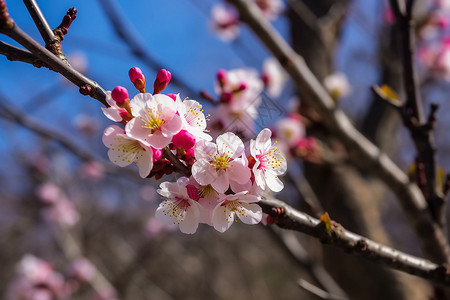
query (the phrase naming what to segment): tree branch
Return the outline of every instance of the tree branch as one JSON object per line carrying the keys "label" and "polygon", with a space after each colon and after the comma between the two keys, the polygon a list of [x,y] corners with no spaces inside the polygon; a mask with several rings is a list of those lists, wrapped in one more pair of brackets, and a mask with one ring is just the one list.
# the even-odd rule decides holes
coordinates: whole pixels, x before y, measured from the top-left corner
{"label": "tree branch", "polygon": [[315,77],[302,59],[273,28],[263,16],[259,9],[254,4],[244,0],[230,0],[236,7],[240,13],[242,21],[246,23],[279,61],[292,78],[298,88],[305,96],[301,99],[323,116],[324,125],[342,141],[349,151],[350,159],[357,165],[363,167],[383,180],[390,189],[395,193],[410,221],[419,235],[423,250],[427,257],[437,262],[447,262],[449,250],[447,241],[443,232],[431,219],[427,211],[427,206],[423,195],[415,184],[411,183],[407,175],[385,154],[377,147],[368,140],[354,127],[349,119],[341,110],[336,107],[334,102],[319,81]]}
{"label": "tree branch", "polygon": [[[416,162],[417,170],[416,175],[419,186],[423,192],[429,205],[429,210],[432,216],[433,220],[443,227],[446,222],[445,211],[445,198],[442,188],[437,185],[437,165],[436,148],[432,130],[434,126],[436,107],[432,111],[428,120],[425,120],[416,67],[414,61],[415,53],[415,32],[413,16],[413,10],[415,1],[411,0],[406,2],[406,10],[404,14],[395,13],[396,21],[396,25],[399,33],[402,53],[403,73],[403,79],[405,90],[406,100],[400,111],[403,122],[409,131],[417,151],[417,157]],[[391,0],[391,4],[393,8],[398,5],[397,0]]]}
{"label": "tree branch", "polygon": [[105,99],[105,91],[95,82],[77,71],[70,66],[66,64],[60,59],[21,30],[9,15],[6,7],[6,3],[4,0],[0,0],[0,32],[8,36],[16,41],[27,49],[38,58],[53,69],[54,71],[58,72],[80,88],[80,92],[84,95],[89,95],[103,104],[103,105],[108,106],[108,105]]}
{"label": "tree branch", "polygon": [[296,210],[282,201],[273,199],[274,200],[261,200],[258,204],[262,207],[263,211],[271,216],[275,224],[281,228],[298,231],[319,239],[322,243],[332,245],[342,249],[348,253],[360,256],[372,261],[403,272],[430,280],[450,287],[450,270],[447,264],[437,265],[427,260],[404,253],[392,248],[375,242],[369,239],[346,230],[338,223],[331,221],[331,230],[327,229],[326,225],[319,220]]}
{"label": "tree branch", "polygon": [[2,41],[0,41],[0,54],[5,55],[8,60],[13,61],[19,61],[31,64],[37,68],[44,67],[51,69],[51,67],[47,65],[29,51],[14,46],[9,44]]}
{"label": "tree branch", "polygon": [[36,1],[34,0],[23,0],[23,1],[27,8],[31,16],[45,43],[45,47],[62,60],[66,63],[68,63],[67,59],[62,51],[61,44],[61,40],[56,36],[45,18]]}

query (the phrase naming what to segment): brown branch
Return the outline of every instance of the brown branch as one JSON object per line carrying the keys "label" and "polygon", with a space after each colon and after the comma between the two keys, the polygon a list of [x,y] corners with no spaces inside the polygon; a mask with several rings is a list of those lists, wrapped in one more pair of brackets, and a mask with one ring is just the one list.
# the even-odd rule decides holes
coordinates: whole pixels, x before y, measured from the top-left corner
{"label": "brown branch", "polygon": [[437,175],[438,177],[437,165],[436,148],[432,130],[436,119],[435,114],[437,107],[433,108],[427,121],[425,118],[418,80],[418,75],[414,61],[415,55],[415,32],[413,16],[414,0],[410,0],[406,2],[406,9],[404,15],[398,10],[399,0],[391,0],[391,6],[395,12],[396,20],[396,24],[399,34],[402,52],[403,74],[403,79],[405,90],[406,100],[400,111],[403,122],[409,131],[417,151],[417,156],[416,160],[418,165],[416,176],[422,179],[420,186],[422,191],[429,206],[429,210],[434,221],[443,227],[446,222],[445,211],[445,199],[442,188],[438,186]]}
{"label": "brown branch", "polygon": [[282,201],[273,199],[274,200],[262,200],[258,203],[262,208],[264,212],[270,215],[273,219],[275,224],[281,228],[293,230],[301,232],[318,239],[323,243],[338,247],[349,253],[363,257],[369,260],[400,271],[433,281],[450,287],[450,270],[447,264],[437,265],[427,260],[407,254],[387,246],[381,244],[346,230],[340,225],[331,220],[331,230],[328,230],[325,224],[319,220],[296,210]]}
{"label": "brown branch", "polygon": [[33,54],[55,71],[59,73],[65,77],[80,88],[80,92],[84,95],[89,95],[103,104],[103,105],[108,106],[105,99],[105,92],[98,84],[77,71],[70,66],[66,64],[60,59],[21,30],[10,17],[6,8],[6,4],[4,0],[0,0],[0,32],[8,36],[16,41],[27,49]]}
{"label": "brown branch", "polygon": [[439,263],[448,261],[449,247],[443,231],[432,221],[427,211],[427,205],[422,193],[415,184],[411,183],[407,175],[385,154],[377,147],[368,140],[354,127],[349,119],[335,104],[322,85],[312,73],[304,61],[273,28],[263,16],[258,8],[253,3],[243,0],[229,0],[238,10],[242,21],[246,23],[279,61],[305,96],[301,99],[323,116],[324,125],[341,140],[348,149],[351,160],[357,165],[363,167],[384,181],[396,195],[409,219],[420,238],[423,250],[427,257]]}
{"label": "brown branch", "polygon": [[51,68],[30,52],[26,50],[20,48],[9,44],[2,41],[0,41],[0,54],[5,56],[8,60],[13,61],[19,61],[31,64],[37,68],[44,67],[51,69]]}
{"label": "brown branch", "polygon": [[27,8],[31,16],[45,43],[45,47],[55,55],[68,64],[68,62],[62,50],[61,45],[61,41],[58,36],[56,36],[52,30],[35,0],[23,0],[23,1]]}
{"label": "brown branch", "polygon": [[163,150],[163,154],[165,158],[169,160],[172,165],[176,168],[178,172],[184,176],[188,177],[191,176],[191,172],[188,167],[183,164],[170,150],[167,146]]}

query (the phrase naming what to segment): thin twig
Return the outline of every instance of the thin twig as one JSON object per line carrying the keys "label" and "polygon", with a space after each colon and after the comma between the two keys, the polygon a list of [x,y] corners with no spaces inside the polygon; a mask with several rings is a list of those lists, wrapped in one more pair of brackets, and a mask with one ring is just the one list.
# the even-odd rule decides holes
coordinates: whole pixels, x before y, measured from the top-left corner
{"label": "thin twig", "polygon": [[428,258],[440,263],[448,261],[449,247],[443,231],[432,221],[427,211],[427,204],[422,193],[416,185],[411,183],[407,175],[385,154],[358,131],[346,115],[336,107],[334,102],[321,84],[309,69],[304,61],[271,26],[254,3],[243,0],[228,0],[235,5],[240,13],[241,20],[248,24],[253,31],[279,61],[292,78],[298,88],[305,96],[301,99],[323,116],[324,125],[342,141],[349,151],[350,159],[357,165],[363,167],[383,180],[390,189],[395,193],[410,221],[419,235],[422,247]]}
{"label": "thin twig", "polygon": [[31,16],[45,43],[45,47],[50,51],[57,56],[66,63],[68,63],[66,57],[62,51],[60,39],[56,36],[45,18],[36,1],[34,0],[23,0],[23,1],[27,8]]}
{"label": "thin twig", "polygon": [[316,296],[322,299],[329,300],[345,300],[349,299],[347,297],[337,296],[330,293],[318,287],[303,279],[299,279],[297,282],[299,286]]}
{"label": "thin twig", "polygon": [[434,221],[443,227],[446,222],[445,209],[446,203],[442,188],[437,185],[438,179],[437,165],[436,147],[432,130],[434,126],[436,109],[433,109],[427,121],[423,111],[423,105],[421,97],[417,72],[414,60],[415,56],[415,32],[413,16],[413,11],[415,0],[406,1],[406,12],[402,14],[397,7],[400,5],[398,0],[391,0],[391,6],[395,12],[396,24],[399,33],[402,53],[403,73],[403,79],[406,97],[406,100],[400,111],[403,122],[409,131],[415,145],[417,152],[417,181],[429,205],[429,210]]}
{"label": "thin twig", "polygon": [[93,98],[96,99],[106,106],[108,106],[105,97],[105,92],[98,84],[77,71],[70,66],[66,64],[60,59],[54,55],[48,50],[33,39],[19,28],[8,14],[4,0],[0,0],[0,32],[8,36],[16,41],[27,49],[55,71],[56,71],[65,77],[80,88],[80,92],[84,95],[89,95]]}
{"label": "thin twig", "polygon": [[[340,225],[331,220],[331,229],[327,229],[327,226],[319,220],[296,210],[282,201],[278,200],[266,200],[258,202],[264,212],[270,215],[273,219],[275,224],[281,228],[295,230],[316,238],[325,244],[329,244],[340,248],[351,254],[361,256],[372,261],[406,273],[427,279],[445,285],[450,286],[450,271],[447,264],[436,265],[428,260],[413,256],[376,242],[346,230]],[[284,213],[279,213],[281,209]]]}
{"label": "thin twig", "polygon": [[177,170],[178,172],[184,176],[189,177],[191,174],[191,172],[187,166],[186,166],[172,153],[168,147],[167,147],[163,149],[163,154],[166,159],[168,159]]}

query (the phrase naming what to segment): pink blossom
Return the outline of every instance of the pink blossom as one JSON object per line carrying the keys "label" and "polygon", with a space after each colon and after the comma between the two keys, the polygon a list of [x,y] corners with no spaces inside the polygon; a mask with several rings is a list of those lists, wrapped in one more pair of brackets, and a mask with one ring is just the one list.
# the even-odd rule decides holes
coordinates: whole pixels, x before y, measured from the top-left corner
{"label": "pink blossom", "polygon": [[121,122],[122,121],[124,116],[128,115],[128,113],[126,109],[122,107],[120,107],[116,101],[112,98],[111,93],[112,92],[108,91],[106,93],[106,101],[110,107],[106,108],[102,107],[101,108],[105,116],[112,120],[113,121],[117,122]]}
{"label": "pink blossom", "polygon": [[87,282],[93,279],[96,273],[96,269],[94,265],[86,258],[85,257],[81,257],[74,260],[69,268],[69,271],[70,275],[76,279],[81,282]]}
{"label": "pink blossom", "polygon": [[286,82],[288,77],[286,73],[279,63],[275,58],[271,57],[272,58],[265,59],[263,65],[262,80],[263,80],[269,95],[274,98],[278,97],[281,93]]}
{"label": "pink blossom", "polygon": [[62,190],[55,184],[51,182],[46,182],[38,187],[37,192],[38,197],[46,204],[53,204],[60,200],[60,199],[64,197],[64,194]]}
{"label": "pink blossom", "polygon": [[161,183],[158,193],[167,200],[162,202],[156,210],[155,216],[162,224],[178,224],[181,232],[189,234],[195,233],[198,227],[200,215],[200,207],[198,202],[189,197],[186,187],[189,181],[189,179],[185,177],[181,177],[175,183],[169,182],[165,182]]}
{"label": "pink blossom", "polygon": [[262,217],[262,210],[260,206],[254,203],[259,201],[259,197],[254,195],[248,194],[248,192],[240,192],[236,194],[224,195],[221,196],[220,203],[212,212],[212,222],[215,229],[220,232],[225,232],[234,222],[236,217],[240,219],[243,223],[252,225],[260,222]]}
{"label": "pink blossom", "polygon": [[127,123],[125,129],[128,136],[151,146],[157,149],[162,149],[170,143],[173,136],[179,132],[182,128],[182,121],[180,117],[177,113],[177,104],[169,97],[162,94],[152,95],[148,93],[140,93],[133,98],[130,103],[132,114],[136,117]]}
{"label": "pink blossom", "polygon": [[287,167],[287,163],[285,158],[277,146],[272,144],[271,139],[272,132],[266,128],[260,132],[255,140],[250,140],[250,148],[251,154],[255,159],[256,162],[253,167],[253,173],[255,177],[255,182],[261,189],[265,189],[267,187],[274,192],[278,192],[282,190],[284,186],[282,182],[278,177],[286,172]]}
{"label": "pink blossom", "polygon": [[222,5],[215,5],[212,7],[211,14],[212,19],[211,26],[212,30],[217,34],[219,38],[226,42],[229,42],[237,38],[240,32],[239,25],[239,20],[237,15],[235,11],[229,8]]}
{"label": "pink blossom", "polygon": [[171,72],[168,71],[164,69],[161,69],[157,74],[156,80],[154,82],[154,90],[153,94],[158,94],[165,89],[168,85],[171,79]]}
{"label": "pink blossom", "polygon": [[179,96],[180,95],[176,95],[176,101],[177,105],[178,113],[181,117],[182,123],[182,128],[191,134],[196,139],[204,139],[208,141],[212,139],[210,135],[205,132],[207,124],[206,123],[207,119],[203,112],[202,105],[198,102],[194,100],[186,99],[183,102]]}
{"label": "pink blossom", "polygon": [[304,137],[305,133],[305,129],[303,124],[302,124],[300,119],[295,117],[287,117],[289,118],[284,118],[278,121],[275,125],[275,129],[277,139],[288,145],[288,147],[294,147],[300,139]]}
{"label": "pink blossom", "polygon": [[244,145],[238,136],[230,132],[228,132],[219,136],[216,141],[217,144],[201,140],[194,146],[195,156],[197,160],[192,167],[192,173],[195,180],[201,185],[211,185],[218,193],[225,193],[230,186],[234,190],[241,189],[240,185],[250,183],[250,171],[244,151]]}
{"label": "pink blossom", "polygon": [[153,167],[153,153],[150,146],[144,142],[139,141],[125,134],[124,130],[115,125],[113,125],[106,128],[103,137],[103,142],[106,147],[110,148],[108,152],[109,159],[115,164],[121,167],[127,166],[134,162],[138,167],[140,176],[143,178],[147,177]]}
{"label": "pink blossom", "polygon": [[[245,111],[250,107],[258,107],[261,101],[260,95],[263,90],[264,85],[256,70],[243,68],[244,69],[236,69],[228,71],[223,75],[227,76],[221,80],[223,81],[217,81],[215,85],[215,92],[230,106],[230,111],[234,113],[241,113]],[[225,70],[220,70],[222,74]]]}
{"label": "pink blossom", "polygon": [[254,0],[255,2],[261,10],[264,15],[267,19],[271,21],[276,19],[283,9],[283,4],[281,0]]}
{"label": "pink blossom", "polygon": [[7,300],[42,300],[65,299],[69,297],[69,292],[65,285],[64,279],[59,273],[55,272],[50,264],[32,255],[28,254],[22,258],[17,269],[18,273],[18,277],[13,281],[9,287],[7,295]]}

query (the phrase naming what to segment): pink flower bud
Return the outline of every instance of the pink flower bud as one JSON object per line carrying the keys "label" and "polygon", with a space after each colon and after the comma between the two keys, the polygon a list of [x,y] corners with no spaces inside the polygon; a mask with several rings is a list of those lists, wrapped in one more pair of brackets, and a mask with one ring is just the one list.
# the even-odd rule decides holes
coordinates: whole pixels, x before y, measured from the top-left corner
{"label": "pink flower bud", "polygon": [[177,95],[172,93],[170,93],[166,95],[168,96],[174,100],[175,102],[176,100]]}
{"label": "pink flower bud", "polygon": [[129,70],[129,77],[132,83],[134,84],[135,88],[142,92],[145,92],[145,77],[142,72],[140,68],[136,67],[134,67]]}
{"label": "pink flower bud", "polygon": [[140,79],[145,81],[145,77],[144,77],[143,73],[140,68],[136,67],[134,67],[130,69],[128,75],[129,73],[129,77],[132,83],[135,83],[136,81],[136,80]]}
{"label": "pink flower bud", "polygon": [[118,104],[122,104],[126,101],[125,100],[129,98],[129,95],[127,89],[121,86],[116,86],[113,90],[111,94],[111,96],[115,102],[116,101]]}
{"label": "pink flower bud", "polygon": [[164,90],[167,86],[169,83],[171,79],[171,73],[168,71],[164,69],[161,69],[158,73],[156,79],[154,83],[154,90],[153,94],[157,94]]}
{"label": "pink flower bud", "polygon": [[195,144],[196,139],[195,138],[192,134],[185,130],[181,130],[180,132],[173,136],[172,141],[175,147],[181,147],[185,149],[191,149]]}
{"label": "pink flower bud", "polygon": [[226,70],[222,69],[220,69],[217,73],[217,79],[220,85],[222,86],[226,84],[227,78],[226,79],[227,75],[227,74]]}
{"label": "pink flower bud", "polygon": [[162,156],[162,150],[160,149],[156,149],[152,147],[151,147],[153,151],[153,162],[155,162],[159,160]]}

